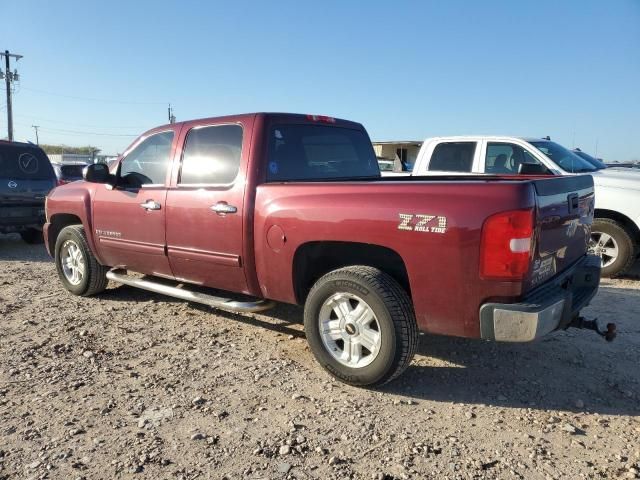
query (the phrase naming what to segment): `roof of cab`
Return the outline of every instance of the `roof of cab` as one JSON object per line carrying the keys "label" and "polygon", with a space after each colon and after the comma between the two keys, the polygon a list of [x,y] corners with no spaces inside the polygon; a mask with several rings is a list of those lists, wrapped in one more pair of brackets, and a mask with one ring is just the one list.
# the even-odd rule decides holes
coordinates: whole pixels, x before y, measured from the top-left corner
{"label": "roof of cab", "polygon": [[[168,128],[179,125],[223,121],[233,122],[261,115],[267,117],[273,118],[274,117],[282,119],[290,118],[297,121],[316,122],[328,125],[337,124],[357,126],[362,127],[360,123],[344,119],[328,116],[316,114],[308,114],[277,112],[255,112],[253,113],[247,113],[231,115],[199,118],[186,120],[172,124],[164,124],[150,129],[145,133]],[[323,121],[323,119],[332,119],[330,122]],[[314,121],[310,116],[318,119]]]}
{"label": "roof of cab", "polygon": [[425,141],[441,140],[456,141],[476,141],[480,139],[484,140],[505,141],[516,139],[521,141],[530,142],[540,142],[551,141],[546,138],[540,137],[509,136],[507,135],[502,136],[496,135],[456,135],[454,136],[444,136],[428,137]]}

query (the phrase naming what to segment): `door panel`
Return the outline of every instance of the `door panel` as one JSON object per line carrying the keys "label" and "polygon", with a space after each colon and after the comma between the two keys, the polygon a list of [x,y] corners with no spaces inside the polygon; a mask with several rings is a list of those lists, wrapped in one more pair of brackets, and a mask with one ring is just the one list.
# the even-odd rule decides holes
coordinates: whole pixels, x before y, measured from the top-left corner
{"label": "door panel", "polygon": [[176,186],[169,189],[167,196],[166,238],[169,261],[175,277],[183,281],[231,291],[247,293],[248,289],[242,261],[244,200],[244,167],[247,161],[249,145],[241,123],[200,125],[183,133],[184,144]]}
{"label": "door panel", "polygon": [[[165,252],[165,219],[166,191],[165,187],[142,188],[138,190],[123,190],[98,187],[94,202],[94,230],[100,255],[109,266],[125,268],[136,272],[172,278],[172,273]],[[145,209],[140,205],[150,200],[157,202],[161,207],[157,210]]]}
{"label": "door panel", "polygon": [[[247,288],[241,257],[243,241],[242,236],[242,217],[243,213],[242,192],[228,190],[178,188],[169,190],[167,197],[167,250],[172,269],[177,279],[189,282],[232,291],[245,292]],[[236,213],[218,214],[210,208],[223,201],[238,208]]]}

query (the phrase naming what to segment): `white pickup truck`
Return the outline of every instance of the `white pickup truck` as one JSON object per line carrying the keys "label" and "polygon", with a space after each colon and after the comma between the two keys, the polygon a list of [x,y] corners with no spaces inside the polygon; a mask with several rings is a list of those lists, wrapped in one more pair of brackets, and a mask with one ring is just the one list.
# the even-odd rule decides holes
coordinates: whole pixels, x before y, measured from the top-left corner
{"label": "white pickup truck", "polygon": [[474,173],[481,175],[509,175],[522,173],[535,174],[566,175],[590,173],[594,180],[596,196],[595,207],[595,217],[592,229],[590,249],[602,258],[602,274],[607,277],[621,274],[631,267],[640,249],[640,171],[620,168],[600,168],[549,139],[493,136],[430,137],[423,142],[412,172],[382,172],[383,176],[412,175],[454,175]]}

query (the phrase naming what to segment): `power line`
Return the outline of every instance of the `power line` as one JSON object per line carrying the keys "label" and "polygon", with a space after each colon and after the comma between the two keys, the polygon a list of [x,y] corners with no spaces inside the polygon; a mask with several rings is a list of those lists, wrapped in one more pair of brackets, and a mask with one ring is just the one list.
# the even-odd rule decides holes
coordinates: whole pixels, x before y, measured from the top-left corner
{"label": "power line", "polygon": [[123,104],[144,105],[165,105],[165,102],[150,102],[130,101],[120,100],[106,99],[85,97],[70,95],[30,88],[22,86],[21,88],[24,90],[40,94],[54,96],[71,99],[86,101],[100,102],[107,103]]}
{"label": "power line", "polygon": [[36,116],[24,114],[14,114],[14,116],[44,121],[57,124],[75,126],[88,127],[92,128],[117,129],[125,128],[123,129],[146,129],[150,126],[123,126],[121,125],[117,126],[97,125],[93,124],[79,123],[67,122]]}
{"label": "power line", "polygon": [[[87,135],[102,136],[125,137],[136,137],[140,134],[122,134],[101,132],[81,131],[76,130],[60,129],[52,128],[43,126],[39,126],[39,129],[46,132],[60,133],[64,134],[77,135]],[[31,126],[29,125],[20,123],[20,125],[25,126]]]}

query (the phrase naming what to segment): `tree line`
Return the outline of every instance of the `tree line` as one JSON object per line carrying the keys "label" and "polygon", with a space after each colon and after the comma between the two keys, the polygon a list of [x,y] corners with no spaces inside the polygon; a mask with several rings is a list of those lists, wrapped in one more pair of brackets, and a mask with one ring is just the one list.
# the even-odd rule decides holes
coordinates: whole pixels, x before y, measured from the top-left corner
{"label": "tree line", "polygon": [[91,145],[76,147],[64,145],[60,145],[40,144],[39,146],[48,154],[71,154],[92,155],[96,155],[102,150]]}

